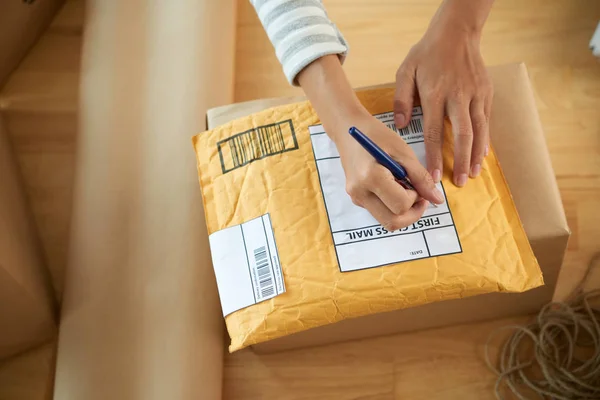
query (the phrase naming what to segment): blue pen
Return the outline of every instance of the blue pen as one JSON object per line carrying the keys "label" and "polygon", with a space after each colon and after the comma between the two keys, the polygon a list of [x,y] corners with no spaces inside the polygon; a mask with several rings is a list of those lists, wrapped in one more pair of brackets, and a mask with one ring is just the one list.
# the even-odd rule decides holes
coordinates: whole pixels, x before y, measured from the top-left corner
{"label": "blue pen", "polygon": [[377,162],[389,170],[395,178],[397,180],[407,189],[411,190],[415,190],[414,186],[410,183],[406,170],[396,161],[378,146],[374,142],[358,129],[352,126],[349,130],[349,134],[368,152],[375,158]]}

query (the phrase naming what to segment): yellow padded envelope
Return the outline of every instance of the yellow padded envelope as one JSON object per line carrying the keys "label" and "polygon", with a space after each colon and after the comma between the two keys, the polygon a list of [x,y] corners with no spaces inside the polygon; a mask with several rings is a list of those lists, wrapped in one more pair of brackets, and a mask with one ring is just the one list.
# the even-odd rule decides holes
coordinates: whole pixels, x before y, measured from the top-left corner
{"label": "yellow padded envelope", "polygon": [[[438,208],[430,207],[417,223],[395,232],[386,231],[364,210],[353,205],[344,190],[345,183],[337,151],[325,133],[314,110],[307,101],[273,108],[239,119],[193,137],[213,261],[224,315],[231,340],[230,351],[345,319],[491,292],[522,292],[543,284],[543,278],[522,226],[496,156],[492,149],[483,166],[481,176],[460,189],[451,183],[452,141],[451,129],[446,129],[444,148],[445,174],[439,187],[445,194],[447,202]],[[392,103],[393,89],[381,88],[358,92],[359,98],[369,111],[393,129]],[[398,132],[422,160],[424,156],[421,108],[415,107],[410,126]]]}

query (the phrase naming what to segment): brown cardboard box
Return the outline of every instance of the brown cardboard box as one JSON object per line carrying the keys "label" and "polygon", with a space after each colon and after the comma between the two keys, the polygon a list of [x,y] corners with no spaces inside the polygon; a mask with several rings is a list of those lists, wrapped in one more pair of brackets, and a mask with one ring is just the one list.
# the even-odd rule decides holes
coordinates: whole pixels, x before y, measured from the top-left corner
{"label": "brown cardboard box", "polygon": [[[568,227],[547,149],[526,69],[522,63],[490,68],[490,72],[495,85],[495,95],[491,121],[491,133],[493,145],[499,159],[527,234],[544,275],[545,286],[524,293],[514,294],[491,294],[430,304],[422,306],[343,321],[253,346],[257,352],[270,352],[368,337],[484,320],[535,312],[544,304],[552,299],[570,232]],[[254,101],[211,109],[207,114],[208,126],[211,128],[237,118],[274,106],[301,100],[296,98]]]}
{"label": "brown cardboard box", "polygon": [[27,202],[23,194],[18,172],[0,114],[0,328],[0,359],[14,354],[40,344],[54,336],[56,331],[54,298],[49,279],[42,257],[37,236],[27,208]]}

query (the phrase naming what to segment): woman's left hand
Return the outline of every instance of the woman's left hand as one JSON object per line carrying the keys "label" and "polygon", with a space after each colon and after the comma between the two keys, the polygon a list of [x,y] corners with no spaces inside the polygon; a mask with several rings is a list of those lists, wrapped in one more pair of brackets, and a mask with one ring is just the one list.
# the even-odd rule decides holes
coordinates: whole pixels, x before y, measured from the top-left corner
{"label": "woman's left hand", "polygon": [[480,53],[480,30],[464,23],[465,13],[452,8],[452,3],[441,7],[424,36],[412,49],[396,73],[396,91],[394,104],[395,122],[398,128],[406,126],[411,118],[414,96],[418,92],[423,110],[424,120],[424,134],[427,158],[427,167],[434,180],[439,183],[443,170],[442,146],[444,127],[444,116],[448,115],[451,122],[454,138],[454,162],[453,181],[458,186],[465,186],[469,176],[474,177],[479,175],[482,162],[488,151],[489,145],[489,122],[493,93],[493,88]]}

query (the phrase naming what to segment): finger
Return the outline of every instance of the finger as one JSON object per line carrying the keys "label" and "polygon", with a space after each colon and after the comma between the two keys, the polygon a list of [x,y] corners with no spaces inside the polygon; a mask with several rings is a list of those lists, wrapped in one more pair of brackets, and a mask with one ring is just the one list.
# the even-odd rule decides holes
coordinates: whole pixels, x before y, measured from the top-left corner
{"label": "finger", "polygon": [[488,120],[485,114],[485,107],[483,99],[472,99],[470,107],[470,112],[473,134],[473,141],[470,165],[470,176],[473,178],[479,176],[481,169],[481,165],[485,156],[486,148],[488,148],[489,134],[489,127]]}
{"label": "finger", "polygon": [[488,90],[488,94],[485,99],[484,102],[484,111],[488,125],[488,140],[484,151],[484,155],[486,158],[489,153],[490,139],[491,141],[489,134],[489,128],[491,116],[493,97],[493,87],[490,83],[490,86]]}
{"label": "finger", "polygon": [[415,188],[418,194],[423,198],[435,204],[442,204],[444,201],[444,197],[440,190],[438,190],[432,177],[416,158],[413,157],[407,158],[402,162],[407,172],[411,183]]}
{"label": "finger", "polygon": [[379,166],[372,175],[369,183],[367,184],[367,188],[380,199],[393,214],[398,215],[405,213],[411,208],[418,198],[417,192],[403,188],[395,179],[391,173],[382,166]]}
{"label": "finger", "polygon": [[473,140],[473,133],[469,110],[469,106],[470,102],[455,100],[448,103],[448,113],[452,126],[454,138],[454,164],[453,179],[455,184],[460,187],[464,186],[467,182],[470,164]]}
{"label": "finger", "polygon": [[427,164],[427,168],[431,175],[435,183],[440,182],[443,170],[443,163],[442,150],[444,126],[444,103],[438,99],[429,97],[422,100],[422,104],[424,121],[424,136]]}
{"label": "finger", "polygon": [[490,83],[489,87],[487,88],[487,92],[485,97],[484,100],[484,111],[489,123],[489,120],[491,116],[494,91],[492,84]]}
{"label": "finger", "polygon": [[396,74],[396,86],[394,100],[394,118],[395,124],[398,129],[406,127],[411,118],[414,98],[416,86],[415,81],[415,71],[413,67],[405,62],[401,65]]}
{"label": "finger", "polygon": [[427,208],[428,204],[426,200],[421,200],[416,203],[408,210],[404,213],[400,215],[393,214],[385,204],[374,194],[372,194],[365,199],[364,207],[378,222],[391,232],[409,225],[419,220]]}

